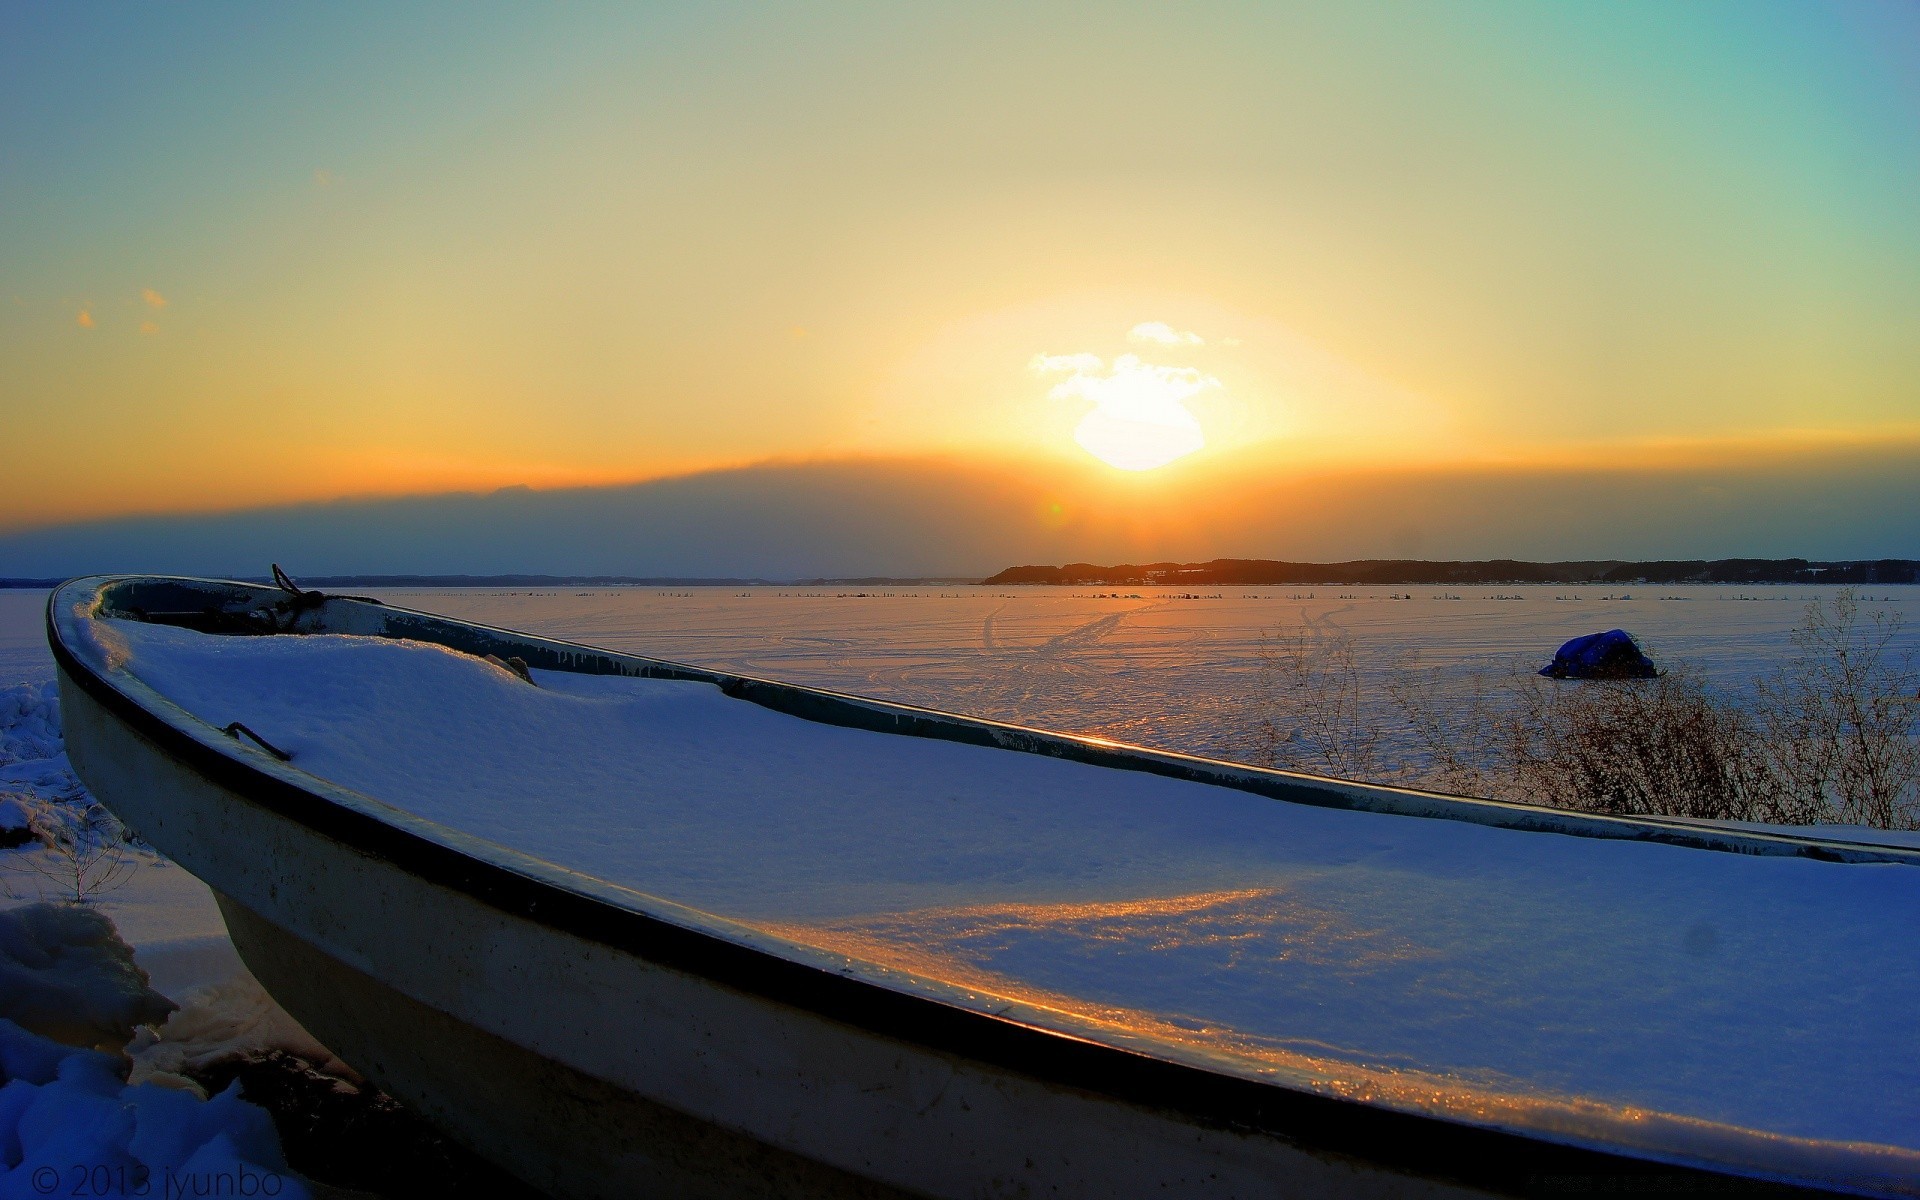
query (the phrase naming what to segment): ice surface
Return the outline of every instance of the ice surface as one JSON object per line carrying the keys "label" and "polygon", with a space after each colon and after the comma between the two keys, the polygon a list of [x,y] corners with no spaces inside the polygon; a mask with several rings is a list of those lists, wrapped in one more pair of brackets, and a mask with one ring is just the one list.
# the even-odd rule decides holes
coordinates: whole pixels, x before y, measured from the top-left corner
{"label": "ice surface", "polygon": [[1735,1129],[1816,1141],[1897,1147],[1895,1173],[1920,1179],[1920,958],[1905,951],[1920,920],[1920,869],[1756,857],[1294,806],[1224,789],[995,750],[818,725],[727,698],[707,684],[536,674],[539,688],[483,661],[427,645],[339,637],[225,638],[111,621],[136,675],[215,727],[239,719],[293,754],[292,765],[419,815],[576,870],[862,960],[965,986],[1112,1036],[1194,1049],[1250,1071],[1313,1072],[1337,1089],[1500,1120],[1542,1099],[1628,1127]]}
{"label": "ice surface", "polygon": [[51,680],[53,672],[53,663],[44,633],[44,614],[49,592],[36,589],[0,589],[0,688],[25,683]]}
{"label": "ice surface", "polygon": [[[1833,594],[1823,587],[1625,587],[1211,588],[1207,589],[1022,587],[571,589],[544,592],[443,589],[374,592],[391,603],[630,652],[1014,722],[1235,759],[1248,754],[1248,693],[1268,635],[1292,630],[1351,635],[1373,684],[1407,654],[1447,675],[1465,666],[1544,665],[1570,637],[1622,626],[1635,634],[1658,663],[1687,659],[1718,685],[1736,689],[1791,650],[1788,636],[1809,603]],[[1920,586],[1863,588],[1863,602],[1907,617],[1899,649],[1920,650]],[[1383,687],[1375,687],[1371,716],[1389,725],[1396,721]]]}

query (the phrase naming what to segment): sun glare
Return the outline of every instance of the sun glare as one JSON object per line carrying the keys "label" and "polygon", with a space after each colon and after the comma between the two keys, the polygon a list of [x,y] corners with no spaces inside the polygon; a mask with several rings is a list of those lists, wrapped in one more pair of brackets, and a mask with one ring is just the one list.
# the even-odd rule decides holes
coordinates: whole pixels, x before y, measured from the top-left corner
{"label": "sun glare", "polygon": [[[1133,354],[1122,354],[1109,364],[1094,354],[1037,355],[1030,365],[1043,374],[1066,374],[1048,393],[1054,399],[1082,400],[1092,404],[1074,430],[1074,441],[1098,459],[1124,471],[1145,471],[1161,467],[1202,448],[1206,440],[1199,422],[1184,402],[1221,385],[1217,379],[1194,368],[1152,364]],[[1153,331],[1166,330],[1170,337],[1154,337],[1154,341],[1172,345],[1171,335],[1192,340],[1181,344],[1203,344],[1195,334],[1174,335],[1168,327],[1154,322]]]}
{"label": "sun glare", "polygon": [[1125,412],[1101,405],[1088,412],[1075,428],[1074,440],[1091,454],[1114,467],[1131,471],[1144,471],[1160,467],[1204,447],[1204,436],[1196,418],[1176,400],[1167,400]]}

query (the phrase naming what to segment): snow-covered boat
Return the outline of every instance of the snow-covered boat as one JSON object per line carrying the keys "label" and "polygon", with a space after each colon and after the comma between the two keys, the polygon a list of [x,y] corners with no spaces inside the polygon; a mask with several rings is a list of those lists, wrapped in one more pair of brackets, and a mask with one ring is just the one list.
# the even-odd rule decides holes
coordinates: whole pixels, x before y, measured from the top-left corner
{"label": "snow-covered boat", "polygon": [[332,1050],[514,1175],[555,1195],[1339,1196],[1781,1189],[1920,1196],[1920,852],[1897,844],[1578,814],[1316,779],[1040,731],[658,661],[312,591],[160,577],[88,577],[57,589],[47,614],[74,767],[131,827],[214,888],[242,957],[275,997]]}

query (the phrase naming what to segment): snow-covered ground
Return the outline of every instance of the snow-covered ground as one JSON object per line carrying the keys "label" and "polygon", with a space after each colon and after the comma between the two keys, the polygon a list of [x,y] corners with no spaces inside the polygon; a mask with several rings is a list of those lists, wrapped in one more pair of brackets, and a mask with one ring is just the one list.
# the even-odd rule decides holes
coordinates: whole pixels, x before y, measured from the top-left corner
{"label": "snow-covered ground", "polygon": [[101,625],[102,653],[215,727],[237,718],[292,755],[293,767],[550,862],[855,958],[987,993],[1133,1041],[1191,1048],[1253,1074],[1276,1074],[1450,1113],[1582,1112],[1589,1125],[1667,1124],[1694,1139],[1754,1135],[1883,1152],[1902,1172],[1920,1174],[1920,960],[1893,951],[1920,922],[1920,869],[1747,856],[1300,807],[1220,788],[977,747],[818,725],[729,698],[706,684],[535,673],[536,688],[501,666],[430,645],[338,637],[230,639],[134,622]]}

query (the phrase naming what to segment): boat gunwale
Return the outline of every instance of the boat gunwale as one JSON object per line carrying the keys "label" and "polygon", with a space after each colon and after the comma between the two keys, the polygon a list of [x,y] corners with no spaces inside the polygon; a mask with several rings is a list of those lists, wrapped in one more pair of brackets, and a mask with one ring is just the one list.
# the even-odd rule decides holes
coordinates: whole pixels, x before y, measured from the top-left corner
{"label": "boat gunwale", "polygon": [[[55,605],[71,587],[93,585],[95,599],[115,582],[147,580],[272,592],[245,582],[128,574],[72,578],[49,593],[46,625],[55,662],[87,695],[162,752],[231,793],[319,834],[498,911],[835,1022],[1045,1082],[1179,1115],[1199,1125],[1276,1137],[1299,1148],[1434,1179],[1515,1192],[1535,1191],[1541,1179],[1665,1175],[1726,1191],[1729,1184],[1767,1194],[1822,1194],[1835,1184],[1635,1147],[1609,1147],[1556,1131],[1494,1126],[1309,1090],[1282,1080],[1263,1080],[983,1011],[799,958],[729,933],[748,929],[720,919],[725,932],[642,910],[634,900],[699,913],[415,816],[411,822],[454,836],[443,841],[274,772],[245,746],[202,739],[142,704],[64,642]],[[769,687],[864,707],[1078,744],[1100,752],[1135,751],[1183,766],[1217,766],[1345,788],[1376,789],[1082,738],[637,656],[373,602],[384,611],[665,669],[674,677],[714,683],[735,697],[761,703],[727,684]],[[632,898],[627,902],[538,876],[478,851],[521,858]],[[1233,783],[1136,765],[1157,774],[1232,787]],[[1044,754],[1047,750],[993,742],[1002,749]],[[373,799],[373,805],[404,817],[407,810]],[[364,598],[329,596],[327,600],[367,603]],[[1506,825],[1527,832],[1572,832]],[[316,777],[315,783],[360,797]],[[1760,841],[1793,841],[1755,833]]]}

